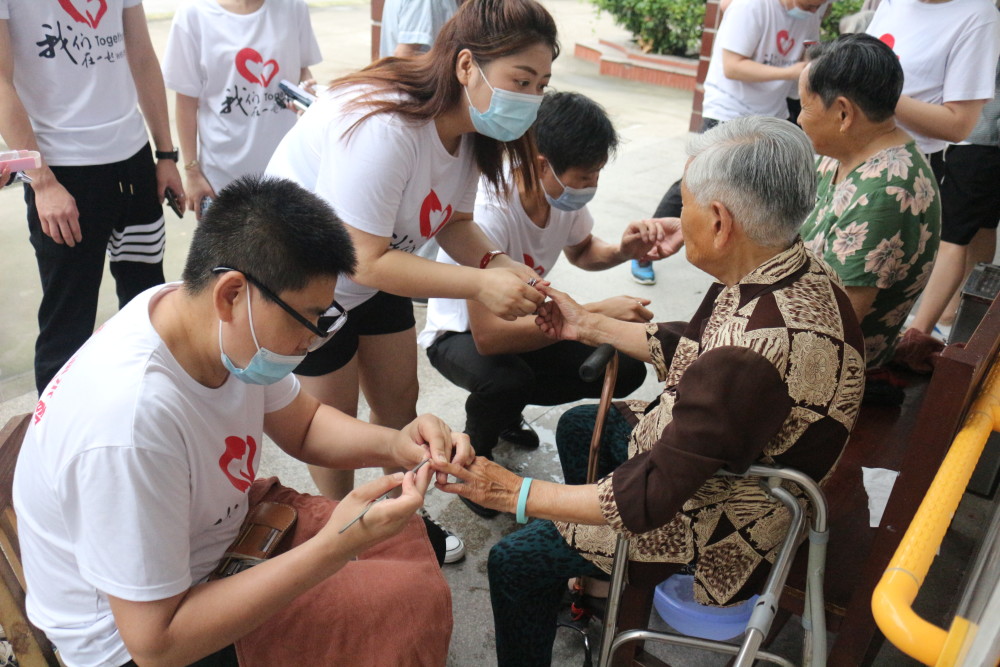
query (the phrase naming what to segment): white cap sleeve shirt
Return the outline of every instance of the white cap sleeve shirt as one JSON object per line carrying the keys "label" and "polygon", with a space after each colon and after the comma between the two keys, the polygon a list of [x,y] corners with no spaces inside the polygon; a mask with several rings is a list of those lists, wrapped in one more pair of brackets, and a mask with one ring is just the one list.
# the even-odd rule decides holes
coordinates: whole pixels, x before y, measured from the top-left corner
{"label": "white cap sleeve shirt", "polygon": [[[990,99],[994,96],[995,70],[1000,51],[1000,15],[990,0],[952,0],[940,3],[928,3],[915,0],[882,0],[866,32],[888,44],[898,56],[904,73],[903,94],[924,102],[938,105],[956,101]],[[915,139],[921,151],[927,154],[938,152],[948,145],[947,141],[928,137],[906,128]]]}
{"label": "white cap sleeve shirt", "polygon": [[198,99],[198,157],[204,175],[216,191],[242,175],[263,172],[275,148],[297,119],[296,113],[280,105],[276,99],[282,79],[298,83],[301,69],[321,62],[320,50],[311,26],[307,6],[303,0],[268,0],[254,13],[242,15],[225,10],[214,0],[188,0],[175,14],[162,64],[167,88]]}
{"label": "white cap sleeve shirt", "polygon": [[125,52],[123,10],[140,5],[142,0],[102,0],[98,2],[77,2],[50,0],[0,0],[0,19],[7,19],[14,61],[14,87],[27,112],[41,152],[49,164],[55,166],[82,166],[118,162],[133,156],[148,140],[145,124],[137,106],[138,97]]}
{"label": "white cap sleeve shirt", "polygon": [[209,574],[237,534],[247,510],[247,491],[256,475],[261,457],[264,414],[286,407],[300,391],[294,375],[269,386],[248,385],[230,376],[221,387],[212,389],[195,382],[178,363],[149,322],[150,301],[179,285],[153,287],[135,298],[99,330],[63,367],[40,397],[18,458],[13,493],[28,594],[28,616],[54,643],[68,666],[122,665],[130,659],[110,611],[108,594],[132,601],[154,601],[180,594]]}
{"label": "white cap sleeve shirt", "polygon": [[[375,236],[386,237],[389,249],[412,253],[437,234],[456,213],[471,213],[474,208],[479,171],[474,159],[472,134],[463,135],[456,155],[452,155],[443,147],[433,122],[412,122],[393,114],[378,114],[350,129],[369,108],[351,106],[351,101],[364,94],[365,88],[354,87],[325,94],[313,104],[281,142],[267,167],[266,174],[288,178],[328,200],[345,224]],[[336,298],[348,311],[372,297],[378,289],[360,285],[342,276],[336,287]]]}
{"label": "white cap sleeve shirt", "polygon": [[792,93],[797,81],[780,80],[757,82],[737,81],[726,77],[723,68],[723,49],[744,56],[758,63],[778,67],[788,67],[802,60],[806,42],[818,42],[822,17],[826,10],[827,4],[807,18],[798,19],[789,16],[780,0],[734,0],[724,14],[714,42],[711,62],[706,76],[703,112],[704,117],[724,121],[746,116],[757,115],[788,119],[787,99]]}
{"label": "white cap sleeve shirt", "polygon": [[[516,188],[512,184],[510,195],[497,198],[484,177],[481,182],[474,214],[475,221],[498,249],[502,249],[513,259],[533,268],[538,275],[544,278],[553,268],[565,247],[582,243],[592,233],[594,219],[586,206],[576,211],[562,211],[551,207],[548,221],[544,228],[538,226],[528,217]],[[446,331],[465,332],[470,330],[466,300],[455,299],[431,298],[428,304],[426,325],[418,337],[419,344],[427,348]],[[438,252],[438,261],[455,264],[443,249]]]}

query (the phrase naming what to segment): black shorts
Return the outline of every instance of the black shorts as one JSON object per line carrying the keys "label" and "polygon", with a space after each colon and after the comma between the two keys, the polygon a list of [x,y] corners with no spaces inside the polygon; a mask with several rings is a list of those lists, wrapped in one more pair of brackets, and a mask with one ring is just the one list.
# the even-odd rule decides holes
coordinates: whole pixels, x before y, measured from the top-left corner
{"label": "black shorts", "polygon": [[1000,220],[1000,147],[975,145],[952,145],[944,153],[943,171],[940,186],[942,205],[941,240],[956,245],[968,245],[979,229],[996,229]]}
{"label": "black shorts", "polygon": [[350,310],[346,324],[322,347],[310,353],[295,370],[296,374],[313,377],[327,374],[340,369],[352,360],[358,349],[359,337],[402,332],[414,327],[415,321],[411,299],[379,291],[370,299]]}

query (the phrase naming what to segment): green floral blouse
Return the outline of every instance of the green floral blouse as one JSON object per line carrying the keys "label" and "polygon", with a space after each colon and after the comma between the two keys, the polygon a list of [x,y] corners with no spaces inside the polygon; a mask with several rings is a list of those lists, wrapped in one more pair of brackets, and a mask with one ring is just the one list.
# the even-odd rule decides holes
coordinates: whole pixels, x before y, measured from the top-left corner
{"label": "green floral blouse", "polygon": [[840,163],[826,156],[817,161],[818,180],[817,205],[803,225],[801,233],[807,248],[827,263],[848,287],[876,286],[879,290],[869,311],[861,317],[861,327],[865,337],[866,364],[868,368],[884,365],[891,357],[900,330],[915,301],[928,281],[939,244],[940,230],[940,197],[937,184],[929,165],[913,141],[906,144],[887,148],[873,155],[838,183],[833,182]]}

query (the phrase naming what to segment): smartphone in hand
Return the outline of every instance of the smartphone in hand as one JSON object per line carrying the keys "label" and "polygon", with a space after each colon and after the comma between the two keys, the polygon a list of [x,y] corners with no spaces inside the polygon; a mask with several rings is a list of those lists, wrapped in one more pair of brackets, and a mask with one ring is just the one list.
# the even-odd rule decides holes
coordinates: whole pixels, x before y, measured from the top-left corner
{"label": "smartphone in hand", "polygon": [[279,83],[279,89],[292,104],[301,111],[305,111],[315,100],[316,96],[311,94],[301,87],[287,80],[281,80]]}
{"label": "smartphone in hand", "polygon": [[180,205],[179,199],[172,189],[168,187],[165,191],[165,197],[168,205],[175,213],[179,218],[183,218],[183,210]]}

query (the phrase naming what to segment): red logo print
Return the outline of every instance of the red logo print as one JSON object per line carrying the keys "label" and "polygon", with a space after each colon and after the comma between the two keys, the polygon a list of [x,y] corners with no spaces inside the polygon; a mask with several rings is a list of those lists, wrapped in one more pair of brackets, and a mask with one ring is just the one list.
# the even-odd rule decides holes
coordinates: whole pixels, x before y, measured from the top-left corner
{"label": "red logo print", "polygon": [[436,234],[447,222],[450,218],[452,213],[452,208],[450,204],[443,210],[441,203],[435,192],[432,189],[423,202],[420,211],[420,232],[422,236],[428,239],[433,238]]}
{"label": "red logo print", "polygon": [[39,400],[35,407],[34,414],[34,423],[36,424],[40,422],[46,410],[46,405],[43,400]]}
{"label": "red logo print", "polygon": [[229,480],[237,490],[244,492],[248,489],[255,478],[254,459],[257,449],[257,445],[253,437],[248,435],[245,441],[237,436],[230,436],[225,439],[226,449],[219,461],[220,468]]}
{"label": "red logo print", "polygon": [[879,39],[891,48],[894,49],[895,39],[893,35],[889,33],[887,33],[880,36]]}
{"label": "red logo print", "polygon": [[777,33],[777,39],[776,41],[779,52],[783,55],[787,55],[795,45],[795,40],[791,38],[787,30],[782,30]]}
{"label": "red logo print", "polygon": [[107,11],[107,0],[59,0],[59,3],[63,8],[76,22],[88,25],[93,29],[97,28],[104,15]]}
{"label": "red logo print", "polygon": [[254,49],[247,47],[239,51],[236,56],[235,62],[238,73],[251,83],[258,83],[266,88],[278,73],[279,69],[278,63],[272,59],[265,62],[262,55]]}
{"label": "red logo print", "polygon": [[545,275],[545,268],[540,265],[536,265],[534,258],[528,254],[523,254],[523,260],[525,264],[533,269],[540,277]]}

